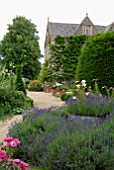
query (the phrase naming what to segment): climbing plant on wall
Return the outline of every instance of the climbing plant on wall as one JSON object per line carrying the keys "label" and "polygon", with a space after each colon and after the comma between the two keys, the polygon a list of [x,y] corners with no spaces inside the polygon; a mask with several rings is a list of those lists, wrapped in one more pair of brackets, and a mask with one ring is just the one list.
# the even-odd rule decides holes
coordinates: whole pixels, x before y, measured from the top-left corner
{"label": "climbing plant on wall", "polygon": [[50,43],[50,66],[52,69],[53,79],[54,77],[55,81],[59,82],[63,81],[67,81],[75,79],[76,66],[78,62],[78,58],[80,54],[82,46],[83,46],[87,38],[87,36],[86,35],[82,35],[76,36],[75,37],[74,35],[65,37],[57,36],[55,39],[55,43],[53,44]]}

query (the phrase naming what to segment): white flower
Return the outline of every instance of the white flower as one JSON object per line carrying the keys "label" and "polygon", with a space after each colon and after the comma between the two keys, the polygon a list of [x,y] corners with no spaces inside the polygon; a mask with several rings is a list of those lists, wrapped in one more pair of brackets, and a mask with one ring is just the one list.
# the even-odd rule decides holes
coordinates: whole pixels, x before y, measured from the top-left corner
{"label": "white flower", "polygon": [[75,86],[79,89],[81,85],[79,84],[78,84]]}
{"label": "white flower", "polygon": [[56,86],[61,86],[63,84],[61,84],[57,82],[56,81]]}
{"label": "white flower", "polygon": [[81,83],[83,87],[86,87],[87,83],[86,85],[86,80],[82,80]]}
{"label": "white flower", "polygon": [[84,84],[86,83],[86,80],[82,80],[81,83]]}
{"label": "white flower", "polygon": [[88,84],[83,84],[83,87],[86,87],[87,85]]}
{"label": "white flower", "polygon": [[76,99],[76,96],[71,97],[74,99]]}
{"label": "white flower", "polygon": [[8,71],[8,69],[5,69],[6,74]]}
{"label": "white flower", "polygon": [[103,86],[102,89],[107,88],[107,86]]}

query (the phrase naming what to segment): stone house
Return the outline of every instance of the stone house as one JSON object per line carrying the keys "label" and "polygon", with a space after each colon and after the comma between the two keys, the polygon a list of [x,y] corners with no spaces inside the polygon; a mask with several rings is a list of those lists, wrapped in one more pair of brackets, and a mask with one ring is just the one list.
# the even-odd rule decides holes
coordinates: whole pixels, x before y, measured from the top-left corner
{"label": "stone house", "polygon": [[48,43],[49,39],[51,40],[51,43],[54,43],[54,40],[57,35],[63,36],[78,35],[95,35],[99,33],[102,33],[110,30],[114,30],[114,22],[107,26],[95,25],[94,25],[88,16],[88,14],[86,14],[86,16],[80,24],[72,24],[62,23],[58,23],[50,22],[48,18],[47,27],[45,40],[44,49],[44,54],[45,60],[49,58],[49,53],[50,51]]}

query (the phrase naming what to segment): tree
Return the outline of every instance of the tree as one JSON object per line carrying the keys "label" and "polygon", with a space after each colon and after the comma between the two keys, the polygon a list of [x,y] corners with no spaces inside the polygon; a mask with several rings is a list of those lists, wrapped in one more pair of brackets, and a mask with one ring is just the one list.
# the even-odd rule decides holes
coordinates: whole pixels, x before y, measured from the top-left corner
{"label": "tree", "polygon": [[52,82],[53,78],[52,72],[53,74],[52,69],[49,64],[50,64],[50,59],[47,59],[44,63],[41,70],[39,77],[39,79],[42,83],[47,82]]}
{"label": "tree", "polygon": [[32,21],[27,19],[23,16],[18,16],[14,19],[13,20],[13,24],[8,25],[8,31],[1,42],[0,47],[0,54],[2,57],[2,63],[5,64],[6,64],[7,69],[10,70],[10,63],[14,63],[14,65],[18,65],[22,64],[23,66],[23,68],[22,73],[23,77],[31,79],[36,79],[39,73],[41,68],[41,64],[38,60],[42,57],[40,49],[38,39],[39,41],[38,32],[36,28],[36,25],[31,22]]}

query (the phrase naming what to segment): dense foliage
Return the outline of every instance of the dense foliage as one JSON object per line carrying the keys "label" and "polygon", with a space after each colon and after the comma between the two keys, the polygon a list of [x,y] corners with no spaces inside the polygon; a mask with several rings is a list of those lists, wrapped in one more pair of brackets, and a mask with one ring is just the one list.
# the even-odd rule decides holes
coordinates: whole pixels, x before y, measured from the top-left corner
{"label": "dense foliage", "polygon": [[[35,109],[31,112],[27,112],[22,122],[19,123],[10,128],[9,135],[20,138],[21,142],[21,147],[15,153],[15,155],[24,160],[28,160],[31,164],[52,170],[72,170],[77,169],[92,170],[90,169],[99,170],[109,170],[107,169],[113,170],[114,166],[113,164],[114,160],[113,152],[114,144],[114,109],[111,110],[111,115],[108,115],[106,119],[102,118],[103,119],[89,119],[85,117],[77,116],[72,115],[73,111],[77,111],[74,108],[76,100],[71,102],[74,104],[69,103],[69,105],[66,105],[58,109],[53,108],[38,110],[40,109]],[[80,108],[84,107],[83,111],[86,107],[86,111],[85,115],[90,111],[88,105],[91,105],[91,108],[92,109],[100,114],[100,112],[104,113],[107,108],[103,106],[107,103],[104,103],[100,97],[96,96],[91,96],[89,101],[93,100],[93,102],[83,102],[83,106]],[[99,102],[103,102],[101,104],[102,109],[97,108]],[[70,104],[70,110],[68,109]]]}
{"label": "dense foliage", "polygon": [[77,65],[79,54],[80,56],[81,49],[87,38],[87,36],[83,35],[79,35],[81,36],[71,36],[65,37],[57,36],[55,39],[55,43],[53,44],[50,43],[50,65],[49,65],[52,71],[53,79],[58,82],[69,80],[71,80],[75,79],[76,65]]}
{"label": "dense foliage", "polygon": [[23,91],[25,95],[26,93],[26,88],[24,82],[22,78],[22,67],[23,66],[19,65],[17,66],[16,67],[16,78],[15,85],[15,89],[19,91]]}
{"label": "dense foliage", "polygon": [[29,91],[43,91],[43,87],[42,83],[38,80],[31,80],[28,85],[29,86],[27,86]]}
{"label": "dense foliage", "polygon": [[26,97],[22,89],[20,89],[21,87],[21,83],[23,82],[19,82],[23,80],[18,79],[18,84],[19,86],[20,84],[19,89],[15,88],[16,80],[16,76],[11,70],[9,74],[5,68],[4,69],[0,74],[0,119],[1,119],[5,118],[3,117],[10,114],[20,113],[23,113],[24,110],[29,109],[32,107],[33,107],[33,101],[30,101],[33,99],[28,99],[28,97]]}
{"label": "dense foliage", "polygon": [[37,78],[41,68],[41,64],[39,61],[39,60],[41,57],[41,53],[38,41],[39,39],[37,30],[35,24],[32,23],[31,20],[26,19],[24,16],[18,16],[14,19],[13,20],[13,24],[9,24],[8,27],[8,31],[1,42],[0,47],[0,53],[2,57],[2,63],[5,64],[6,64],[6,68],[9,70],[13,68],[10,67],[10,63],[14,63],[14,65],[17,65],[22,64],[23,66],[23,72],[22,70],[23,77],[31,79],[33,79]]}
{"label": "dense foliage", "polygon": [[61,100],[64,101],[65,101],[72,97],[74,95],[72,93],[70,94],[65,93],[61,95]]}
{"label": "dense foliage", "polygon": [[107,86],[107,88],[114,87],[114,32],[108,32],[92,37],[94,38],[90,38],[86,43],[79,58],[79,62],[77,70],[76,77],[79,80],[86,80],[88,84],[89,85],[93,87],[94,84],[92,80],[95,79],[99,80],[98,81],[98,85],[100,89],[104,86]]}
{"label": "dense foliage", "polygon": [[15,75],[11,74],[9,77],[8,75],[4,77],[6,78],[0,82],[0,103],[3,111],[5,115],[6,115],[12,112],[13,114],[14,109],[21,108],[25,107],[24,106],[24,94],[21,90],[20,92],[16,90],[15,89],[15,85],[14,87],[15,81]]}
{"label": "dense foliage", "polygon": [[53,76],[52,73],[53,75],[52,68],[50,66],[50,59],[47,59],[44,63],[41,70],[39,77],[39,80],[44,83],[45,82],[51,82],[53,80]]}

